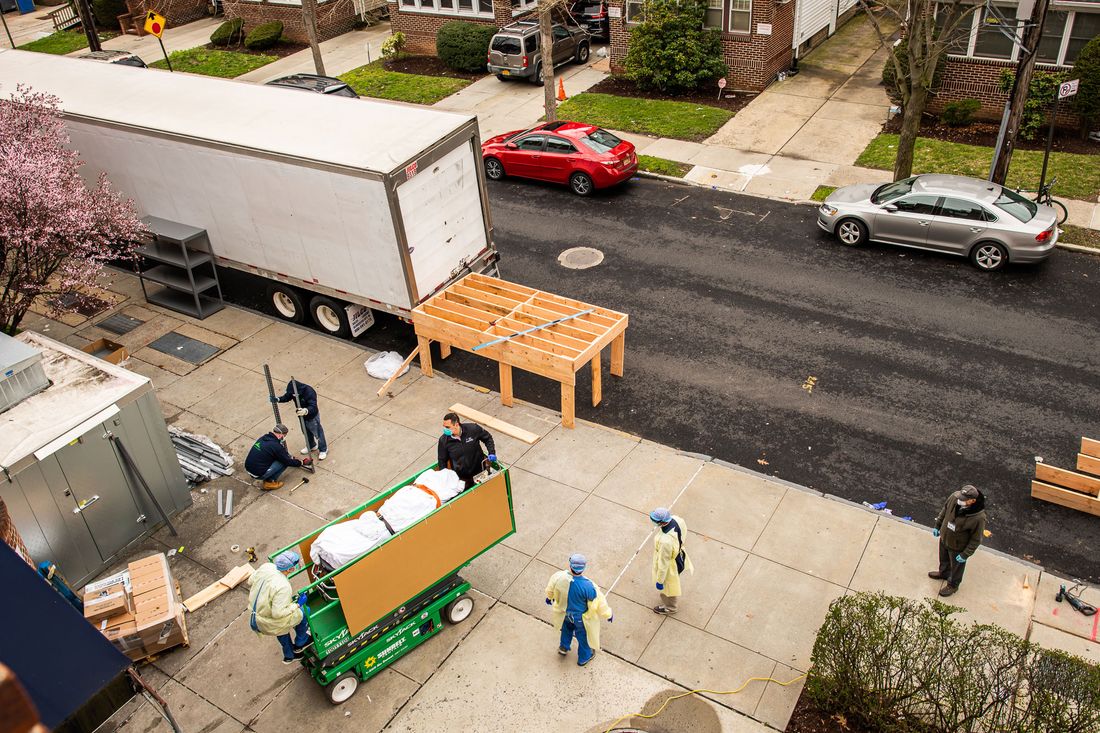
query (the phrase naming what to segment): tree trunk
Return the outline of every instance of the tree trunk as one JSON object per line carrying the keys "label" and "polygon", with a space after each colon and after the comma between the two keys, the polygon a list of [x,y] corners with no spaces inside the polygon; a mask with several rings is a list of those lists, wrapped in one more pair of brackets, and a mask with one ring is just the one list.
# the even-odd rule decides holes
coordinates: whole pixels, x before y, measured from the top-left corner
{"label": "tree trunk", "polygon": [[317,4],[316,0],[302,0],[302,7],[304,23],[312,53],[317,75],[322,75],[326,74],[319,46],[317,24]]}
{"label": "tree trunk", "polygon": [[894,170],[894,180],[900,180],[908,177],[912,174],[914,150],[920,127],[922,118],[928,99],[928,92],[924,87],[917,85],[912,88],[908,102],[904,106]]}
{"label": "tree trunk", "polygon": [[[101,45],[95,25],[95,19],[89,0],[77,0],[74,5],[81,20],[82,26],[88,41],[90,51],[102,51]],[[144,22],[140,20],[137,22]]]}
{"label": "tree trunk", "polygon": [[540,53],[544,85],[544,103],[546,120],[549,122],[557,120],[556,111],[557,105],[554,84],[554,79],[552,21],[549,7],[540,6],[539,15],[540,43]]}

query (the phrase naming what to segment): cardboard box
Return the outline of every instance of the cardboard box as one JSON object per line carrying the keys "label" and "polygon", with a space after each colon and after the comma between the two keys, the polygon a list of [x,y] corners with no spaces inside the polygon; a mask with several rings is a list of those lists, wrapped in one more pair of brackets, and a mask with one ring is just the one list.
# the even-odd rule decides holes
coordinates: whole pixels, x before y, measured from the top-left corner
{"label": "cardboard box", "polygon": [[108,640],[114,642],[128,636],[133,635],[136,630],[136,623],[132,621],[105,629],[102,633]]}
{"label": "cardboard box", "polygon": [[123,586],[117,585],[118,590],[108,593],[104,591],[97,595],[85,598],[84,603],[84,617],[90,621],[97,622],[129,610],[126,593]]}
{"label": "cardboard box", "polygon": [[125,570],[118,573],[89,584],[85,586],[82,597],[97,594],[104,589],[122,582],[128,591],[130,587],[130,575],[129,570]]}
{"label": "cardboard box", "polygon": [[128,624],[132,624],[136,626],[136,618],[133,612],[127,612],[106,618],[99,621],[96,626],[101,632],[105,632],[109,629]]}
{"label": "cardboard box", "polygon": [[163,652],[175,646],[188,643],[187,631],[178,586],[173,577],[164,554],[156,554],[130,563],[127,573],[127,581],[132,591],[131,600],[132,612],[120,613],[103,620],[97,626],[118,650],[135,662]]}
{"label": "cardboard box", "polygon": [[121,345],[107,339],[101,338],[83,347],[82,351],[113,364],[119,364],[127,359],[129,355],[124,346]]}
{"label": "cardboard box", "polygon": [[128,564],[129,572],[133,573],[147,567],[165,567],[165,557],[162,552],[133,561]]}
{"label": "cardboard box", "polygon": [[131,583],[131,587],[132,593],[135,598],[154,592],[159,592],[163,595],[167,595],[167,582],[165,578],[161,576],[140,576],[134,578]]}

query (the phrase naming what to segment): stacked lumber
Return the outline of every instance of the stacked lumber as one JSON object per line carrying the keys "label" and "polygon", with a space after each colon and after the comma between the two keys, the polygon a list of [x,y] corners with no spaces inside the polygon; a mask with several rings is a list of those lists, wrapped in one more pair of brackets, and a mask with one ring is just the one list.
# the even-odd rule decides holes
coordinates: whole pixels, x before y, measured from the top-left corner
{"label": "stacked lumber", "polygon": [[232,457],[207,437],[188,433],[169,425],[168,430],[180,464],[186,479],[193,484],[202,483],[218,476],[227,476],[232,474]]}
{"label": "stacked lumber", "polygon": [[220,579],[184,601],[184,606],[187,611],[192,613],[214,600],[251,577],[253,569],[249,563],[236,567]]}
{"label": "stacked lumber", "polygon": [[1080,450],[1077,457],[1076,470],[1064,469],[1037,462],[1035,478],[1032,482],[1031,496],[1100,517],[1100,441],[1082,436]]}

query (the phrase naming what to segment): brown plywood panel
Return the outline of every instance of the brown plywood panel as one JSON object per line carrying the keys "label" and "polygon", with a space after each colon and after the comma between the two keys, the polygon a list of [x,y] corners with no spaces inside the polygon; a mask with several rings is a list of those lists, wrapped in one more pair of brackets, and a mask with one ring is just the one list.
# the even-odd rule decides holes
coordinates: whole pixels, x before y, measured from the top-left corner
{"label": "brown plywood panel", "polygon": [[1088,496],[1080,493],[1058,487],[1035,480],[1033,480],[1031,493],[1032,497],[1091,514],[1100,516],[1100,500]]}
{"label": "brown plywood panel", "polygon": [[402,532],[352,565],[346,566],[334,578],[342,609],[350,631],[354,635],[453,572],[514,530],[505,474],[499,473],[488,481],[456,497],[427,518]]}
{"label": "brown plywood panel", "polygon": [[1091,474],[1100,475],[1100,458],[1090,456],[1083,453],[1079,453],[1077,459],[1077,470],[1086,472]]}
{"label": "brown plywood panel", "polygon": [[1100,458],[1100,440],[1093,439],[1086,437],[1082,437],[1081,444],[1080,453],[1096,458]]}
{"label": "brown plywood panel", "polygon": [[1041,481],[1088,494],[1094,497],[1100,495],[1100,478],[1087,475],[1037,462],[1035,478]]}

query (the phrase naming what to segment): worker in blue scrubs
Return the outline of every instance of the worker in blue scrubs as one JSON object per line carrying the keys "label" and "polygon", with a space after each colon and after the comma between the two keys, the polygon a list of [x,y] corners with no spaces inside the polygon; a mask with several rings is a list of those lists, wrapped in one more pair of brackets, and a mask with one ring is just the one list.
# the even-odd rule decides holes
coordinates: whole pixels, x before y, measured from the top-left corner
{"label": "worker in blue scrubs", "polygon": [[558,652],[562,655],[569,654],[574,635],[578,643],[578,666],[585,666],[600,647],[600,618],[613,622],[613,614],[603,594],[595,584],[583,575],[587,565],[586,558],[580,554],[572,554],[569,559],[569,571],[559,571],[551,577],[546,590],[546,603],[554,608],[554,625],[560,627],[561,631]]}

